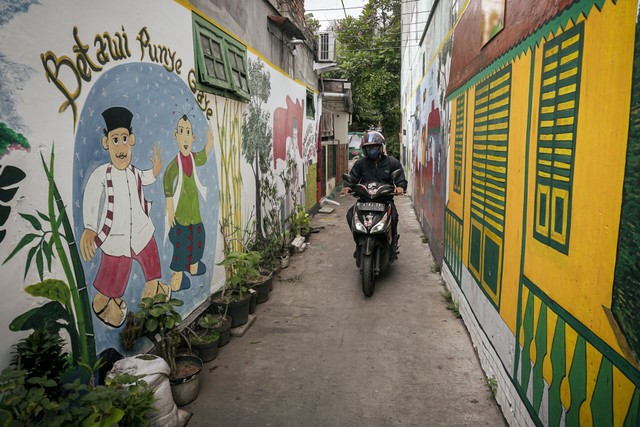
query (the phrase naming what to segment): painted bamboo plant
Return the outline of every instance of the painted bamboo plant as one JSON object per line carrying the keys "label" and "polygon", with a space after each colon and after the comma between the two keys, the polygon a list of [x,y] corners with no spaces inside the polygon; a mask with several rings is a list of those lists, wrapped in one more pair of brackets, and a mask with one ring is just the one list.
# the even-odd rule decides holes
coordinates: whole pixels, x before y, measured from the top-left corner
{"label": "painted bamboo plant", "polygon": [[[45,328],[56,332],[63,328],[67,330],[70,337],[73,361],[77,363],[80,359],[92,365],[96,361],[95,345],[88,292],[85,277],[69,217],[54,179],[54,150],[53,146],[48,167],[41,153],[42,164],[48,180],[48,210],[46,214],[36,210],[37,216],[20,212],[21,217],[30,223],[35,232],[26,234],[6,259],[4,264],[23,250],[29,249],[26,260],[24,275],[25,279],[34,261],[40,281],[25,288],[26,292],[33,296],[48,298],[50,302],[30,310],[15,318],[9,326],[12,331],[20,331],[38,328]],[[44,279],[45,261],[47,270],[51,273],[51,265],[56,255],[66,277],[66,281],[58,279]]]}

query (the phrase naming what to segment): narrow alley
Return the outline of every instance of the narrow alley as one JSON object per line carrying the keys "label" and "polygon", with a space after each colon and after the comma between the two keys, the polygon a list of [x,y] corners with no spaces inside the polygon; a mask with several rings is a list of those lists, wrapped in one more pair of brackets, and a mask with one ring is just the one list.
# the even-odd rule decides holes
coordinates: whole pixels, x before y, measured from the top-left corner
{"label": "narrow alley", "polygon": [[387,275],[377,280],[374,296],[365,299],[361,289],[360,277],[353,258],[353,244],[344,217],[354,198],[338,197],[339,204],[331,214],[317,214],[312,223],[321,230],[311,235],[310,245],[305,252],[292,255],[289,267],[281,271],[267,302],[256,307],[256,321],[242,338],[232,338],[231,342],[221,349],[217,359],[204,365],[198,400],[183,408],[193,413],[189,426],[423,426],[505,425],[503,417],[492,396],[463,323],[447,310],[440,276],[435,270],[430,250],[423,238],[408,197],[397,198],[400,220],[400,256]]}

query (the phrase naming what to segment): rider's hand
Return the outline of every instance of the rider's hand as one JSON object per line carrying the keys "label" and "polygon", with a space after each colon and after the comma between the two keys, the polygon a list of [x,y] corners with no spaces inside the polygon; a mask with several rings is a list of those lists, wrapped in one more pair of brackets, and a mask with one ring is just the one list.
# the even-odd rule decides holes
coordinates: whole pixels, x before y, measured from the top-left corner
{"label": "rider's hand", "polygon": [[351,188],[346,186],[342,188],[342,195],[346,195],[350,193],[351,192]]}
{"label": "rider's hand", "polygon": [[404,193],[404,189],[401,187],[397,186],[396,188],[395,186],[395,193],[399,195],[405,194]]}

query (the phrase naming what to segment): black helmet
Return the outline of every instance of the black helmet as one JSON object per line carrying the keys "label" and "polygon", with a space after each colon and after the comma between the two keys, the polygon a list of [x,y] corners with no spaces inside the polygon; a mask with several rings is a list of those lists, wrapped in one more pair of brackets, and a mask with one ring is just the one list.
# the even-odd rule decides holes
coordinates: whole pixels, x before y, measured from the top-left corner
{"label": "black helmet", "polygon": [[380,155],[384,152],[383,148],[385,140],[383,136],[380,132],[374,131],[369,131],[364,137],[361,147],[365,155],[366,156],[371,159],[376,159],[380,158]]}
{"label": "black helmet", "polygon": [[363,147],[374,145],[384,145],[385,143],[385,139],[383,135],[379,132],[375,131],[370,131],[366,134],[365,134],[363,142],[361,143],[361,147],[365,148]]}

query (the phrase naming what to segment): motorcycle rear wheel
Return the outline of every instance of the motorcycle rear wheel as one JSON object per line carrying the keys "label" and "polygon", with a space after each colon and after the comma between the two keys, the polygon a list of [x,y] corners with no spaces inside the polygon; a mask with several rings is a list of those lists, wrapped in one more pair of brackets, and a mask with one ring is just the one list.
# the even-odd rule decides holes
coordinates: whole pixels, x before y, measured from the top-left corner
{"label": "motorcycle rear wheel", "polygon": [[365,255],[362,260],[362,267],[361,271],[362,281],[362,286],[363,292],[366,297],[370,297],[373,295],[375,286],[374,280],[375,276],[374,267],[374,255]]}

